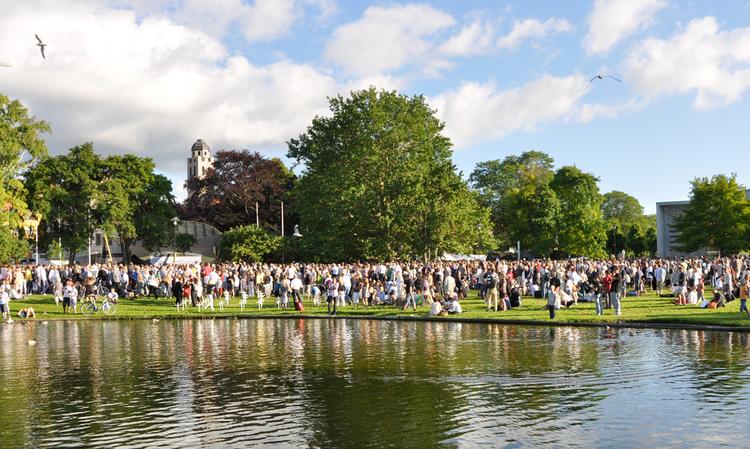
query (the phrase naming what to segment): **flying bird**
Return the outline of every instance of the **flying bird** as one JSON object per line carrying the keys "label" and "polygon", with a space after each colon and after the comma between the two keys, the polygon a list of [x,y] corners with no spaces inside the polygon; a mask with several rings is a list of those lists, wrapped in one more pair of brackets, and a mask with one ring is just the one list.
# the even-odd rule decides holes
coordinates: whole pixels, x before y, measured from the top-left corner
{"label": "flying bird", "polygon": [[45,54],[45,50],[46,44],[44,43],[43,42],[37,34],[35,34],[35,36],[38,42],[36,45],[40,47],[41,54],[44,60],[45,58],[46,60]]}
{"label": "flying bird", "polygon": [[[597,79],[601,80],[605,77],[602,75],[596,75],[589,81],[592,82]],[[610,75],[606,75],[606,77],[610,78],[618,82],[622,82],[621,80]]]}

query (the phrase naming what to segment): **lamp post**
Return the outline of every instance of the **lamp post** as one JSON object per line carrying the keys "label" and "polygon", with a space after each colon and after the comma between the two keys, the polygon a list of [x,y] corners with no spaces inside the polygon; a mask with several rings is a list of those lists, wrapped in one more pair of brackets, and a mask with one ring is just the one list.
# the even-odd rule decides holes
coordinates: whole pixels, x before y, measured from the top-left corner
{"label": "lamp post", "polygon": [[177,227],[180,221],[178,217],[172,217],[171,221],[174,227],[173,238],[173,264],[177,265],[176,264],[176,241]]}

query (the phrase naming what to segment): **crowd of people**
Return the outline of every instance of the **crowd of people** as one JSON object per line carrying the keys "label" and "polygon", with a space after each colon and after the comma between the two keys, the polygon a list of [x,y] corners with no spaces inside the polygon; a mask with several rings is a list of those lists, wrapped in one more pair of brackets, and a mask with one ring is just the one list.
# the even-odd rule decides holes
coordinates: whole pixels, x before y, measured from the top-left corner
{"label": "crowd of people", "polygon": [[582,301],[593,302],[598,316],[610,308],[616,316],[621,314],[623,297],[639,296],[650,290],[671,298],[675,305],[697,305],[703,307],[720,307],[735,299],[742,301],[740,311],[750,316],[746,304],[750,279],[750,259],[741,257],[671,259],[591,260],[587,259],[516,261],[453,261],[373,263],[289,264],[241,263],[148,266],[144,265],[104,264],[86,266],[20,265],[0,267],[0,305],[5,319],[9,314],[9,301],[31,294],[50,294],[65,312],[77,313],[78,300],[102,293],[121,298],[173,298],[177,307],[191,306],[214,310],[238,296],[244,308],[251,300],[259,309],[269,304],[284,309],[292,307],[304,311],[304,300],[316,307],[325,303],[329,314],[334,315],[341,306],[366,307],[388,305],[405,309],[429,308],[430,316],[463,313],[461,301],[468,296],[471,289],[476,289],[489,311],[503,311],[521,306],[523,297],[545,298],[551,319],[559,309],[573,306]]}

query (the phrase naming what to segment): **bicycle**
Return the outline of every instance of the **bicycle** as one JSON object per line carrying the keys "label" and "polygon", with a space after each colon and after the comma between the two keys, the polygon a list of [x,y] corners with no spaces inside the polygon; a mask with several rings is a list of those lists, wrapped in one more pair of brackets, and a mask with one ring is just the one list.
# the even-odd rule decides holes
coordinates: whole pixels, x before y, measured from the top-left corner
{"label": "bicycle", "polygon": [[107,315],[111,315],[115,313],[116,309],[117,301],[111,299],[106,296],[102,299],[101,306],[97,306],[97,296],[92,295],[85,298],[85,303],[81,306],[81,310],[82,314],[86,316],[90,316],[94,313],[101,309],[102,312]]}

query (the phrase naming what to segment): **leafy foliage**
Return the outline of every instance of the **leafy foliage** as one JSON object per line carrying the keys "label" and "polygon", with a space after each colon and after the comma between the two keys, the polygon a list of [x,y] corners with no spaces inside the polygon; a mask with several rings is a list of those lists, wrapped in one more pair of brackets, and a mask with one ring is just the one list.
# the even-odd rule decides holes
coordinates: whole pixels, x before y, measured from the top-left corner
{"label": "leafy foliage", "polygon": [[728,176],[720,174],[709,178],[695,178],[691,183],[691,192],[689,204],[683,213],[676,219],[674,227],[679,233],[677,240],[681,251],[692,252],[703,248],[716,250],[724,254],[733,254],[750,248],[750,204],[745,195],[745,188],[738,183],[735,175]]}
{"label": "leafy foliage", "polygon": [[305,133],[288,142],[288,156],[304,166],[304,170],[293,191],[294,208],[298,214],[305,236],[300,246],[312,250],[307,257],[325,260],[358,259],[386,259],[411,256],[415,257],[451,249],[478,249],[486,239],[478,236],[491,230],[488,214],[481,209],[452,164],[450,140],[442,135],[443,125],[435,116],[422,96],[406,97],[398,93],[371,89],[354,92],[347,98],[339,96],[329,99],[330,115],[316,117]]}
{"label": "leafy foliage", "polygon": [[28,172],[26,179],[29,201],[35,210],[42,212],[48,224],[50,238],[60,238],[72,259],[77,251],[85,247],[94,229],[101,228],[110,236],[116,234],[120,237],[125,260],[129,259],[129,247],[143,236],[150,245],[164,245],[169,234],[169,218],[174,212],[174,200],[171,193],[171,183],[164,177],[153,173],[154,167],[153,160],[132,155],[101,157],[95,153],[91,142],[71,148],[67,154],[48,158]]}
{"label": "leafy foliage", "polygon": [[219,258],[226,261],[261,261],[270,255],[280,251],[283,238],[279,235],[275,235],[253,225],[246,225],[233,228],[223,233],[221,237],[220,245]]}
{"label": "leafy foliage", "polygon": [[522,249],[538,256],[548,255],[556,247],[556,230],[560,215],[560,202],[556,193],[546,184],[535,184],[511,190],[507,195],[506,206],[508,213],[506,217],[508,234],[511,242],[520,241]]}
{"label": "leafy foliage", "polygon": [[31,166],[47,155],[46,144],[39,134],[51,131],[49,125],[30,116],[27,109],[17,100],[11,100],[0,93],[0,256],[0,262],[6,262],[11,259],[19,259],[28,249],[28,245],[18,237],[18,226],[29,212],[25,200],[25,192],[21,175]]}
{"label": "leafy foliage", "polygon": [[602,214],[602,198],[598,188],[598,178],[589,173],[583,172],[575,166],[562,166],[555,174],[550,184],[560,201],[560,216],[556,236],[558,249],[572,255],[599,256],[604,254],[603,246],[606,241],[606,229]]}
{"label": "leafy foliage", "polygon": [[[245,151],[223,151],[217,152],[213,168],[209,170],[203,178],[192,178],[186,182],[186,187],[191,194],[184,202],[180,214],[184,218],[207,222],[223,231],[237,226],[256,222],[256,203],[257,201],[260,225],[280,233],[280,205],[287,191],[293,186],[294,175],[278,158],[268,159],[258,153]],[[294,220],[293,216],[287,218]]]}
{"label": "leafy foliage", "polygon": [[516,224],[511,222],[515,213],[510,207],[525,207],[519,201],[518,192],[523,191],[527,192],[536,190],[538,186],[548,185],[553,176],[554,161],[548,154],[538,151],[533,150],[525,152],[518,156],[509,154],[503,161],[493,160],[478,163],[475,169],[471,174],[469,180],[472,187],[478,191],[481,204],[489,208],[496,236],[503,242],[512,244],[518,240],[528,240],[528,237],[521,239],[513,230],[518,231]]}
{"label": "leafy foliage", "polygon": [[191,247],[197,243],[196,237],[191,234],[180,233],[175,236],[176,250],[182,253],[190,252]]}

